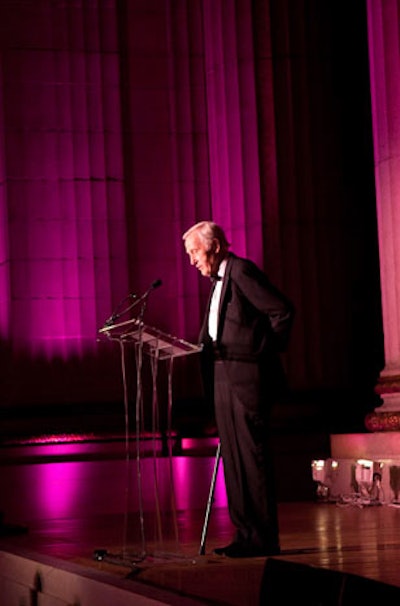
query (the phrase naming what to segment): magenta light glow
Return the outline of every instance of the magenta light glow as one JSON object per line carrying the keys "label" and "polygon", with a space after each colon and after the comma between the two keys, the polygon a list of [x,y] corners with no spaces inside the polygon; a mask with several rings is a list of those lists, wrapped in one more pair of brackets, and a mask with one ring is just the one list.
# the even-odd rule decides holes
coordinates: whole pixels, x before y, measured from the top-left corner
{"label": "magenta light glow", "polygon": [[[179,509],[187,510],[192,508],[205,509],[208,496],[208,489],[211,483],[214,466],[214,459],[209,457],[199,459],[194,466],[192,457],[177,457],[174,461],[174,476],[176,497],[179,504]],[[227,507],[227,500],[222,463],[218,471],[215,487],[214,498],[214,507]]]}
{"label": "magenta light glow", "polygon": [[[37,401],[45,396],[54,401],[85,398],[116,400],[115,384],[100,369],[109,362],[108,349],[97,343],[98,331],[120,300],[129,293],[143,293],[157,277],[163,280],[163,288],[153,294],[146,309],[146,323],[169,333],[196,343],[209,285],[189,267],[180,235],[194,222],[204,219],[216,220],[224,226],[234,251],[263,264],[265,244],[271,249],[276,241],[267,231],[275,230],[280,216],[275,204],[264,210],[260,182],[269,191],[276,191],[275,133],[262,143],[265,166],[259,163],[259,121],[254,64],[254,27],[251,0],[240,3],[198,2],[155,2],[151,11],[143,10],[144,2],[55,2],[43,0],[38,11],[33,1],[19,3],[17,16],[11,3],[0,3],[2,42],[0,93],[0,334],[12,352],[11,372],[28,371],[33,387],[15,389],[11,379],[9,401]],[[274,117],[272,76],[264,79],[262,112]],[[58,368],[72,390],[66,390],[52,370]],[[76,366],[83,361],[81,380],[76,380]],[[187,392],[198,388],[181,382]]]}
{"label": "magenta light glow", "polygon": [[[28,12],[27,29],[11,27],[8,53],[2,59],[3,75],[9,86],[2,88],[0,100],[6,135],[0,146],[0,288],[0,329],[3,336],[10,338],[16,350],[28,351],[35,356],[67,358],[73,355],[82,355],[95,350],[97,329],[110,310],[117,293],[128,290],[124,194],[122,184],[122,144],[119,90],[118,44],[115,35],[116,3],[109,2],[101,8],[97,20],[90,6],[69,12],[65,3],[49,3],[41,11]],[[2,21],[13,18],[4,7]],[[101,18],[105,18],[106,28],[100,26]]]}

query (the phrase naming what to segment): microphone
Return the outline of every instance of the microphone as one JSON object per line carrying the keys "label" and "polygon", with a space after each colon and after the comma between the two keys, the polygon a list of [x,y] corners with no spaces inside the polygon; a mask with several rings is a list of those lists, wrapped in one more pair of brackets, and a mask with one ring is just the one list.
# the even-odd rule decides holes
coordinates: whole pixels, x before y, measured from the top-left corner
{"label": "microphone", "polygon": [[144,293],[134,304],[135,305],[139,303],[143,300],[147,299],[151,291],[161,286],[162,285],[162,281],[161,279],[157,279],[152,282],[150,286]]}
{"label": "microphone", "polygon": [[103,327],[109,327],[113,325],[117,319],[119,319],[125,312],[125,310],[119,313],[118,313],[121,308],[123,303],[124,303],[130,299],[136,299],[138,294],[134,293],[129,293],[127,296],[120,300],[120,301],[116,307],[116,308],[112,314],[105,322]]}
{"label": "microphone", "polygon": [[[113,313],[105,322],[103,328],[110,327],[114,325],[115,321],[135,307],[141,303],[145,304],[146,300],[149,295],[151,291],[157,288],[162,285],[162,279],[158,279],[153,281],[148,289],[139,298],[137,294],[133,293],[128,294],[125,298],[121,300],[116,309]],[[129,299],[135,300],[127,307],[121,311],[119,311],[123,303]]]}

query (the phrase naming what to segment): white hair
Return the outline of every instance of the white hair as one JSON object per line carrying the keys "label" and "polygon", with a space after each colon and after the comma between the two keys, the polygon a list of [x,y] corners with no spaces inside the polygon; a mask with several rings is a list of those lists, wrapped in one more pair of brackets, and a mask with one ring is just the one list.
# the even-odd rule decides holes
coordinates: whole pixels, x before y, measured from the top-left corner
{"label": "white hair", "polygon": [[190,228],[183,234],[182,239],[185,241],[190,236],[194,234],[198,235],[201,240],[205,245],[207,250],[211,249],[214,240],[218,240],[222,252],[226,252],[229,248],[230,244],[226,237],[223,229],[215,223],[211,221],[202,221],[197,223]]}

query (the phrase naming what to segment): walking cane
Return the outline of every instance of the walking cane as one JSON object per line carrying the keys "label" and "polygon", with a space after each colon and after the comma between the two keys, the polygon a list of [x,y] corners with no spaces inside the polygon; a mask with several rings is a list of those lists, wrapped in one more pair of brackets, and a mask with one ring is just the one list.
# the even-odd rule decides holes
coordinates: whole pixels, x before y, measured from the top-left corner
{"label": "walking cane", "polygon": [[214,500],[214,496],[217,474],[220,460],[221,456],[221,446],[220,441],[217,447],[212,477],[210,487],[205,516],[203,527],[202,531],[201,540],[199,551],[199,555],[205,555],[205,546],[208,527],[212,506]]}

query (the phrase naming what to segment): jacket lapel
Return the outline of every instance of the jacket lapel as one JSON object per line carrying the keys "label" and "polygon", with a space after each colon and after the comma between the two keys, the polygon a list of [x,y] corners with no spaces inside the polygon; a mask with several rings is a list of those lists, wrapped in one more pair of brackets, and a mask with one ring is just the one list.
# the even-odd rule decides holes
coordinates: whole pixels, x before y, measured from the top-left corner
{"label": "jacket lapel", "polygon": [[225,270],[222,286],[221,294],[219,303],[218,314],[218,325],[217,342],[219,342],[223,323],[223,318],[226,307],[225,302],[228,285],[228,283],[230,280],[230,275],[234,256],[230,253],[227,259],[227,264]]}
{"label": "jacket lapel", "polygon": [[214,282],[211,286],[208,299],[206,308],[206,312],[204,315],[203,323],[201,328],[199,337],[199,341],[205,343],[210,340],[210,338],[208,332],[208,323],[209,311],[213,292],[215,287],[215,283]]}

